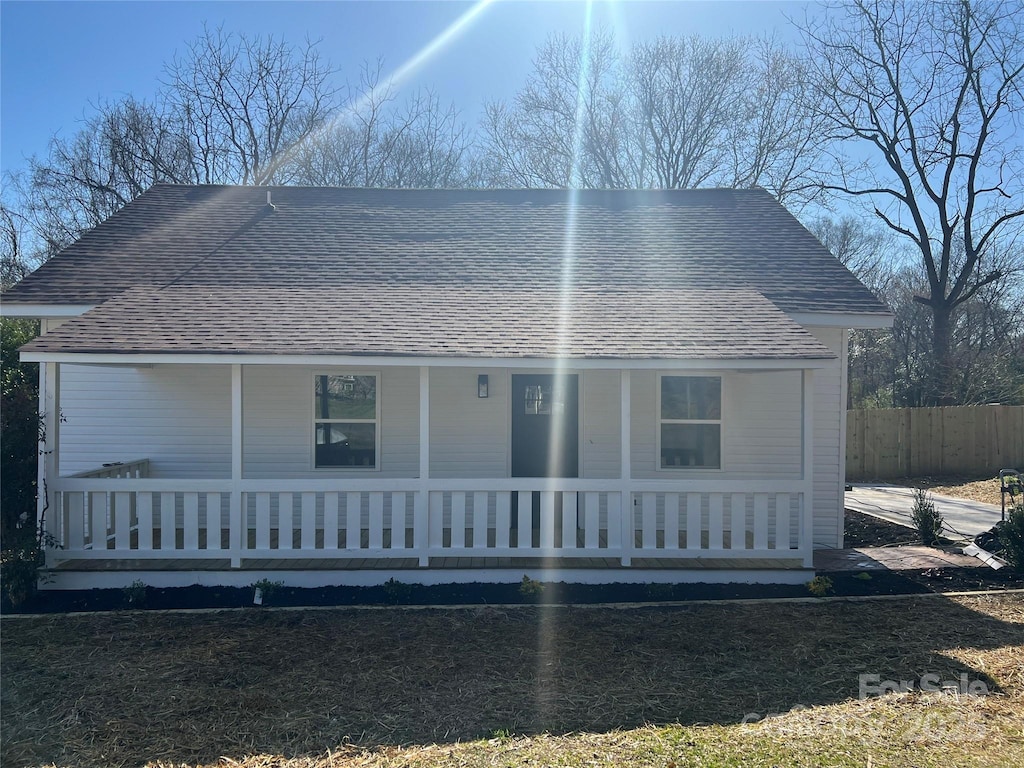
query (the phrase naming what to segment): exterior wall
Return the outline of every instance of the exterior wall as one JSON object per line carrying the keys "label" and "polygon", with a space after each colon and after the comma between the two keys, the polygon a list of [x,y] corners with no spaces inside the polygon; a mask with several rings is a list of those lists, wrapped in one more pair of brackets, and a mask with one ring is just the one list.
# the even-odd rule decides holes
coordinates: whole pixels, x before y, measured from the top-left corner
{"label": "exterior wall", "polygon": [[828,366],[815,372],[814,415],[814,545],[820,547],[840,547],[843,513],[845,466],[845,444],[841,438],[845,416],[844,370],[845,366],[843,330],[838,328],[809,327],[809,331],[839,357]]}
{"label": "exterior wall", "polygon": [[[243,366],[243,476],[251,479],[353,477],[414,477],[418,475],[418,368],[390,368],[379,370],[364,368],[317,368],[302,366],[262,366]],[[376,373],[379,377],[380,423],[380,470],[369,470],[330,468],[313,469],[313,375],[333,373]]]}
{"label": "exterior wall", "polygon": [[65,421],[60,426],[59,470],[62,475],[95,469],[104,463],[149,458],[151,475],[166,477],[214,478],[230,476],[230,369],[226,366],[170,365],[141,368],[106,366],[60,365],[60,409]]}
{"label": "exterior wall", "polygon": [[678,477],[682,482],[689,478],[712,479],[731,476],[790,477],[800,476],[801,467],[801,372],[795,371],[745,373],[731,372],[722,374],[723,419],[722,424],[722,470],[660,469],[657,453],[658,411],[657,395],[658,373],[653,371],[634,371],[631,376],[632,446],[632,472],[634,478],[669,480]]}
{"label": "exterior wall", "polygon": [[510,463],[508,434],[510,417],[509,394],[510,379],[504,371],[488,370],[489,393],[487,398],[477,397],[477,378],[481,371],[473,368],[435,368],[430,371],[430,473],[433,478],[461,478],[508,477]]}

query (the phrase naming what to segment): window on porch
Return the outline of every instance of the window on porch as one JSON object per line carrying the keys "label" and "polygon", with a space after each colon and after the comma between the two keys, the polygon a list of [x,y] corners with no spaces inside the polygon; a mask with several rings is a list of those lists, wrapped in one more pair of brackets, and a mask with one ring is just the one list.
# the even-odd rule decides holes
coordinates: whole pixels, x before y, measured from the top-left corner
{"label": "window on porch", "polygon": [[378,437],[379,415],[377,391],[377,376],[373,374],[342,375],[315,375],[314,380],[314,451],[316,468],[349,467],[377,468],[378,464]]}
{"label": "window on porch", "polygon": [[721,469],[721,376],[666,376],[660,378],[659,433],[661,469],[686,468]]}

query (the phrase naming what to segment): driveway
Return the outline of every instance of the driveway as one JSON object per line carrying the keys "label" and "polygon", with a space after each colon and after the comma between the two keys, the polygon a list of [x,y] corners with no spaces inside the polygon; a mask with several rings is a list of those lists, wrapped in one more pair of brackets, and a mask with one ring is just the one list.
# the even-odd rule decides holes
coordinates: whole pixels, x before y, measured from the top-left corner
{"label": "driveway", "polygon": [[[914,488],[884,484],[853,484],[853,490],[845,492],[845,508],[865,513],[895,523],[913,528],[912,517]],[[929,496],[944,519],[944,529],[950,539],[971,539],[988,530],[1001,519],[1001,510],[999,506],[946,496],[929,492]]]}

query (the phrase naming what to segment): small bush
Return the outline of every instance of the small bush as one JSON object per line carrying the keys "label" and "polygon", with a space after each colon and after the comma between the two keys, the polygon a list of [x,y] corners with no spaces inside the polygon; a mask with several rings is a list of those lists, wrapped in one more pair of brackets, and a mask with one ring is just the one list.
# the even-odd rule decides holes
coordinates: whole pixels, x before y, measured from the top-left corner
{"label": "small bush", "polygon": [[834,585],[830,577],[820,575],[815,577],[806,584],[807,589],[813,596],[820,597],[824,597],[833,593]]}
{"label": "small bush", "polygon": [[1000,526],[998,532],[999,541],[1002,546],[1000,554],[1015,570],[1024,572],[1024,504],[1019,504],[1008,513],[1006,523]]}
{"label": "small bush", "polygon": [[519,587],[519,592],[521,596],[527,599],[535,599],[540,597],[544,590],[544,584],[538,581],[531,579],[526,575],[524,575]]}
{"label": "small bush", "polygon": [[257,581],[252,584],[254,591],[254,603],[260,605],[268,603],[275,592],[284,586],[284,582],[280,581],[272,581],[265,578]]}
{"label": "small bush", "polygon": [[390,604],[404,604],[410,601],[412,594],[412,585],[396,580],[392,577],[382,585],[386,601]]}
{"label": "small bush", "polygon": [[122,589],[122,596],[125,607],[130,608],[140,608],[144,606],[147,598],[147,585],[142,581],[137,579],[128,586]]}
{"label": "small bush", "polygon": [[926,545],[933,545],[939,542],[942,534],[943,519],[926,491],[919,489],[914,491],[914,503],[912,515],[912,520],[919,534],[921,541]]}

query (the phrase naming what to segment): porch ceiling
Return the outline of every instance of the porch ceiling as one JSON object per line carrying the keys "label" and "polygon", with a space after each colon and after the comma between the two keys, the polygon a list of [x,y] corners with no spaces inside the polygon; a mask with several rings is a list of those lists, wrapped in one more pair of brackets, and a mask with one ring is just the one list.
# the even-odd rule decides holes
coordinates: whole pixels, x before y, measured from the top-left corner
{"label": "porch ceiling", "polygon": [[618,290],[612,289],[515,291],[460,287],[373,285],[302,288],[219,288],[198,290],[194,287],[134,288],[22,347],[26,360],[94,354],[138,355],[333,356],[486,360],[765,361],[822,361],[835,358],[832,352],[760,293],[747,288]]}

